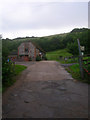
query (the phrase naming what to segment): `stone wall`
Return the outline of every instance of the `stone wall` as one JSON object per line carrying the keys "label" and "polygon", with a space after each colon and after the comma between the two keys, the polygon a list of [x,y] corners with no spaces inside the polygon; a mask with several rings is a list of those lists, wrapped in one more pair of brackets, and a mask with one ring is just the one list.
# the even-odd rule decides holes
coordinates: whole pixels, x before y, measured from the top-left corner
{"label": "stone wall", "polygon": [[34,45],[30,42],[25,42],[27,43],[22,43],[18,48],[18,56],[26,56],[27,54],[28,58],[31,58],[31,60],[36,60],[36,56],[39,55],[39,50],[37,49],[35,45]]}

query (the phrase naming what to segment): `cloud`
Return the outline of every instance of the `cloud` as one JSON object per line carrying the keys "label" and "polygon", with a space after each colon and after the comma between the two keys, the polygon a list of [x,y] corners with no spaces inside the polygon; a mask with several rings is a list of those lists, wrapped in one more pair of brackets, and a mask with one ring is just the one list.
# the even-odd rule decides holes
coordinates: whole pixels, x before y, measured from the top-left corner
{"label": "cloud", "polygon": [[42,0],[44,1],[40,0],[12,0],[14,1],[10,0],[3,0],[3,3],[10,3],[14,2],[12,3],[21,2],[25,3],[28,2],[36,2],[34,3],[39,2],[88,2],[88,0]]}
{"label": "cloud", "polygon": [[7,5],[7,7],[6,11],[4,11],[2,18],[2,23],[3,21],[2,28],[3,29],[7,30],[12,29],[30,29],[30,28],[32,29],[51,28],[57,28],[65,26],[68,24],[74,24],[72,23],[80,24],[81,19],[83,23],[84,17],[87,18],[87,14],[84,12],[82,12],[83,6],[85,5],[81,5],[81,9],[78,7],[80,7],[79,5],[75,3],[76,4],[70,3],[59,3],[49,4],[45,5],[40,3],[38,4],[25,4],[21,3],[23,4],[11,4]]}
{"label": "cloud", "polygon": [[72,30],[72,26],[68,26],[70,27],[66,27],[61,29],[37,29],[33,30],[31,29],[27,30],[26,28],[26,30],[22,30],[14,31],[15,32],[11,31],[13,32],[9,31],[11,32],[6,32],[2,34],[2,37],[5,38],[12,38],[10,39],[17,37],[21,37],[32,36],[39,37],[52,35],[57,34],[69,32]]}
{"label": "cloud", "polygon": [[[47,32],[47,34],[50,33],[51,35],[50,29],[53,33],[53,31],[63,31],[63,28],[65,32],[66,31],[65,29],[69,30],[69,28],[80,27],[86,27],[88,24],[88,3],[86,2],[83,3],[79,2],[24,2],[26,1],[22,2],[16,0],[16,2],[15,3],[10,2],[7,4],[2,5],[1,10],[2,12],[0,13],[1,17],[1,22],[0,27],[1,25],[1,29],[0,31],[6,36],[5,34],[8,33],[8,35],[9,35],[22,31],[26,33],[29,33],[24,31],[30,31],[30,32],[34,34],[34,32],[31,32],[32,31],[39,31],[40,34],[40,30],[41,31],[45,32],[43,34]],[[16,35],[18,35],[17,33]],[[46,29],[46,32],[45,31]],[[35,32],[36,33],[38,32]]]}

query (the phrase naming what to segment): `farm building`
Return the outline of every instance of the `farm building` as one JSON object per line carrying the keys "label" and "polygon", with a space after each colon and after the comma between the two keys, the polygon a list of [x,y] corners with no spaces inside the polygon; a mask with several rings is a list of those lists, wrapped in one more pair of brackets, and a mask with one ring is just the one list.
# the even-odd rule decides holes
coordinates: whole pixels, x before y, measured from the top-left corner
{"label": "farm building", "polygon": [[16,51],[10,53],[9,57],[8,55],[9,59],[11,59],[11,61],[35,61],[38,55],[41,59],[44,59],[46,53],[45,52],[43,49],[31,42],[23,42],[23,44],[22,42],[18,48],[18,52],[14,52]]}
{"label": "farm building", "polygon": [[29,61],[30,60],[35,61],[37,56],[40,56],[42,59],[43,57],[45,54],[45,53],[42,49],[31,42],[23,42],[25,43],[21,43],[21,44],[18,48],[18,59],[24,60],[25,61]]}

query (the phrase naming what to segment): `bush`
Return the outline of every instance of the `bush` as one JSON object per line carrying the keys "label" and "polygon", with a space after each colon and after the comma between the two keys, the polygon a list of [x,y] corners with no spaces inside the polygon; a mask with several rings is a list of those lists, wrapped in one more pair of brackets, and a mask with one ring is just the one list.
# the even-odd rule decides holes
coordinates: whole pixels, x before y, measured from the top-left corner
{"label": "bush", "polygon": [[[10,84],[10,82],[9,82],[14,75],[13,63],[10,61],[11,62],[3,61],[2,64],[2,85],[5,86],[9,86]],[[12,82],[12,81],[11,80],[11,82]]]}
{"label": "bush", "polygon": [[47,57],[45,55],[44,60],[47,60]]}
{"label": "bush", "polygon": [[41,56],[37,56],[36,59],[36,61],[41,61]]}
{"label": "bush", "polygon": [[72,42],[74,43],[68,43],[67,46],[68,52],[73,54],[74,55],[78,55],[79,51],[78,53],[78,46],[77,42]]}
{"label": "bush", "polygon": [[4,92],[6,89],[7,88],[15,83],[13,82],[17,82],[16,81],[15,75],[16,76],[20,73],[25,69],[28,67],[21,65],[14,65],[10,60],[9,62],[3,61],[2,68],[2,91]]}
{"label": "bush", "polygon": [[46,55],[43,55],[42,59],[44,60],[48,60],[47,59]]}

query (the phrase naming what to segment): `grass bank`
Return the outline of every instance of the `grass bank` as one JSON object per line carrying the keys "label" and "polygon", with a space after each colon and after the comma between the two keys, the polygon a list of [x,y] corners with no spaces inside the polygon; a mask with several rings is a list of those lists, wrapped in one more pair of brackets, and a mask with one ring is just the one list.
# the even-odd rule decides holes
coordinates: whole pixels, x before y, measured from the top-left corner
{"label": "grass bank", "polygon": [[15,65],[14,71],[15,70],[13,75],[12,78],[8,79],[7,83],[6,84],[2,86],[2,92],[3,92],[9,87],[15,83],[16,81],[15,77],[21,73],[21,72],[27,68],[26,66],[22,65]]}
{"label": "grass bank", "polygon": [[74,79],[84,82],[90,84],[89,77],[86,73],[84,73],[84,77],[83,81],[80,75],[80,69],[79,64],[74,64],[74,65],[67,67],[66,70],[71,74]]}
{"label": "grass bank", "polygon": [[74,65],[67,67],[66,70],[70,73],[71,73],[73,78],[80,80],[81,79],[80,74],[79,64],[74,64]]}

